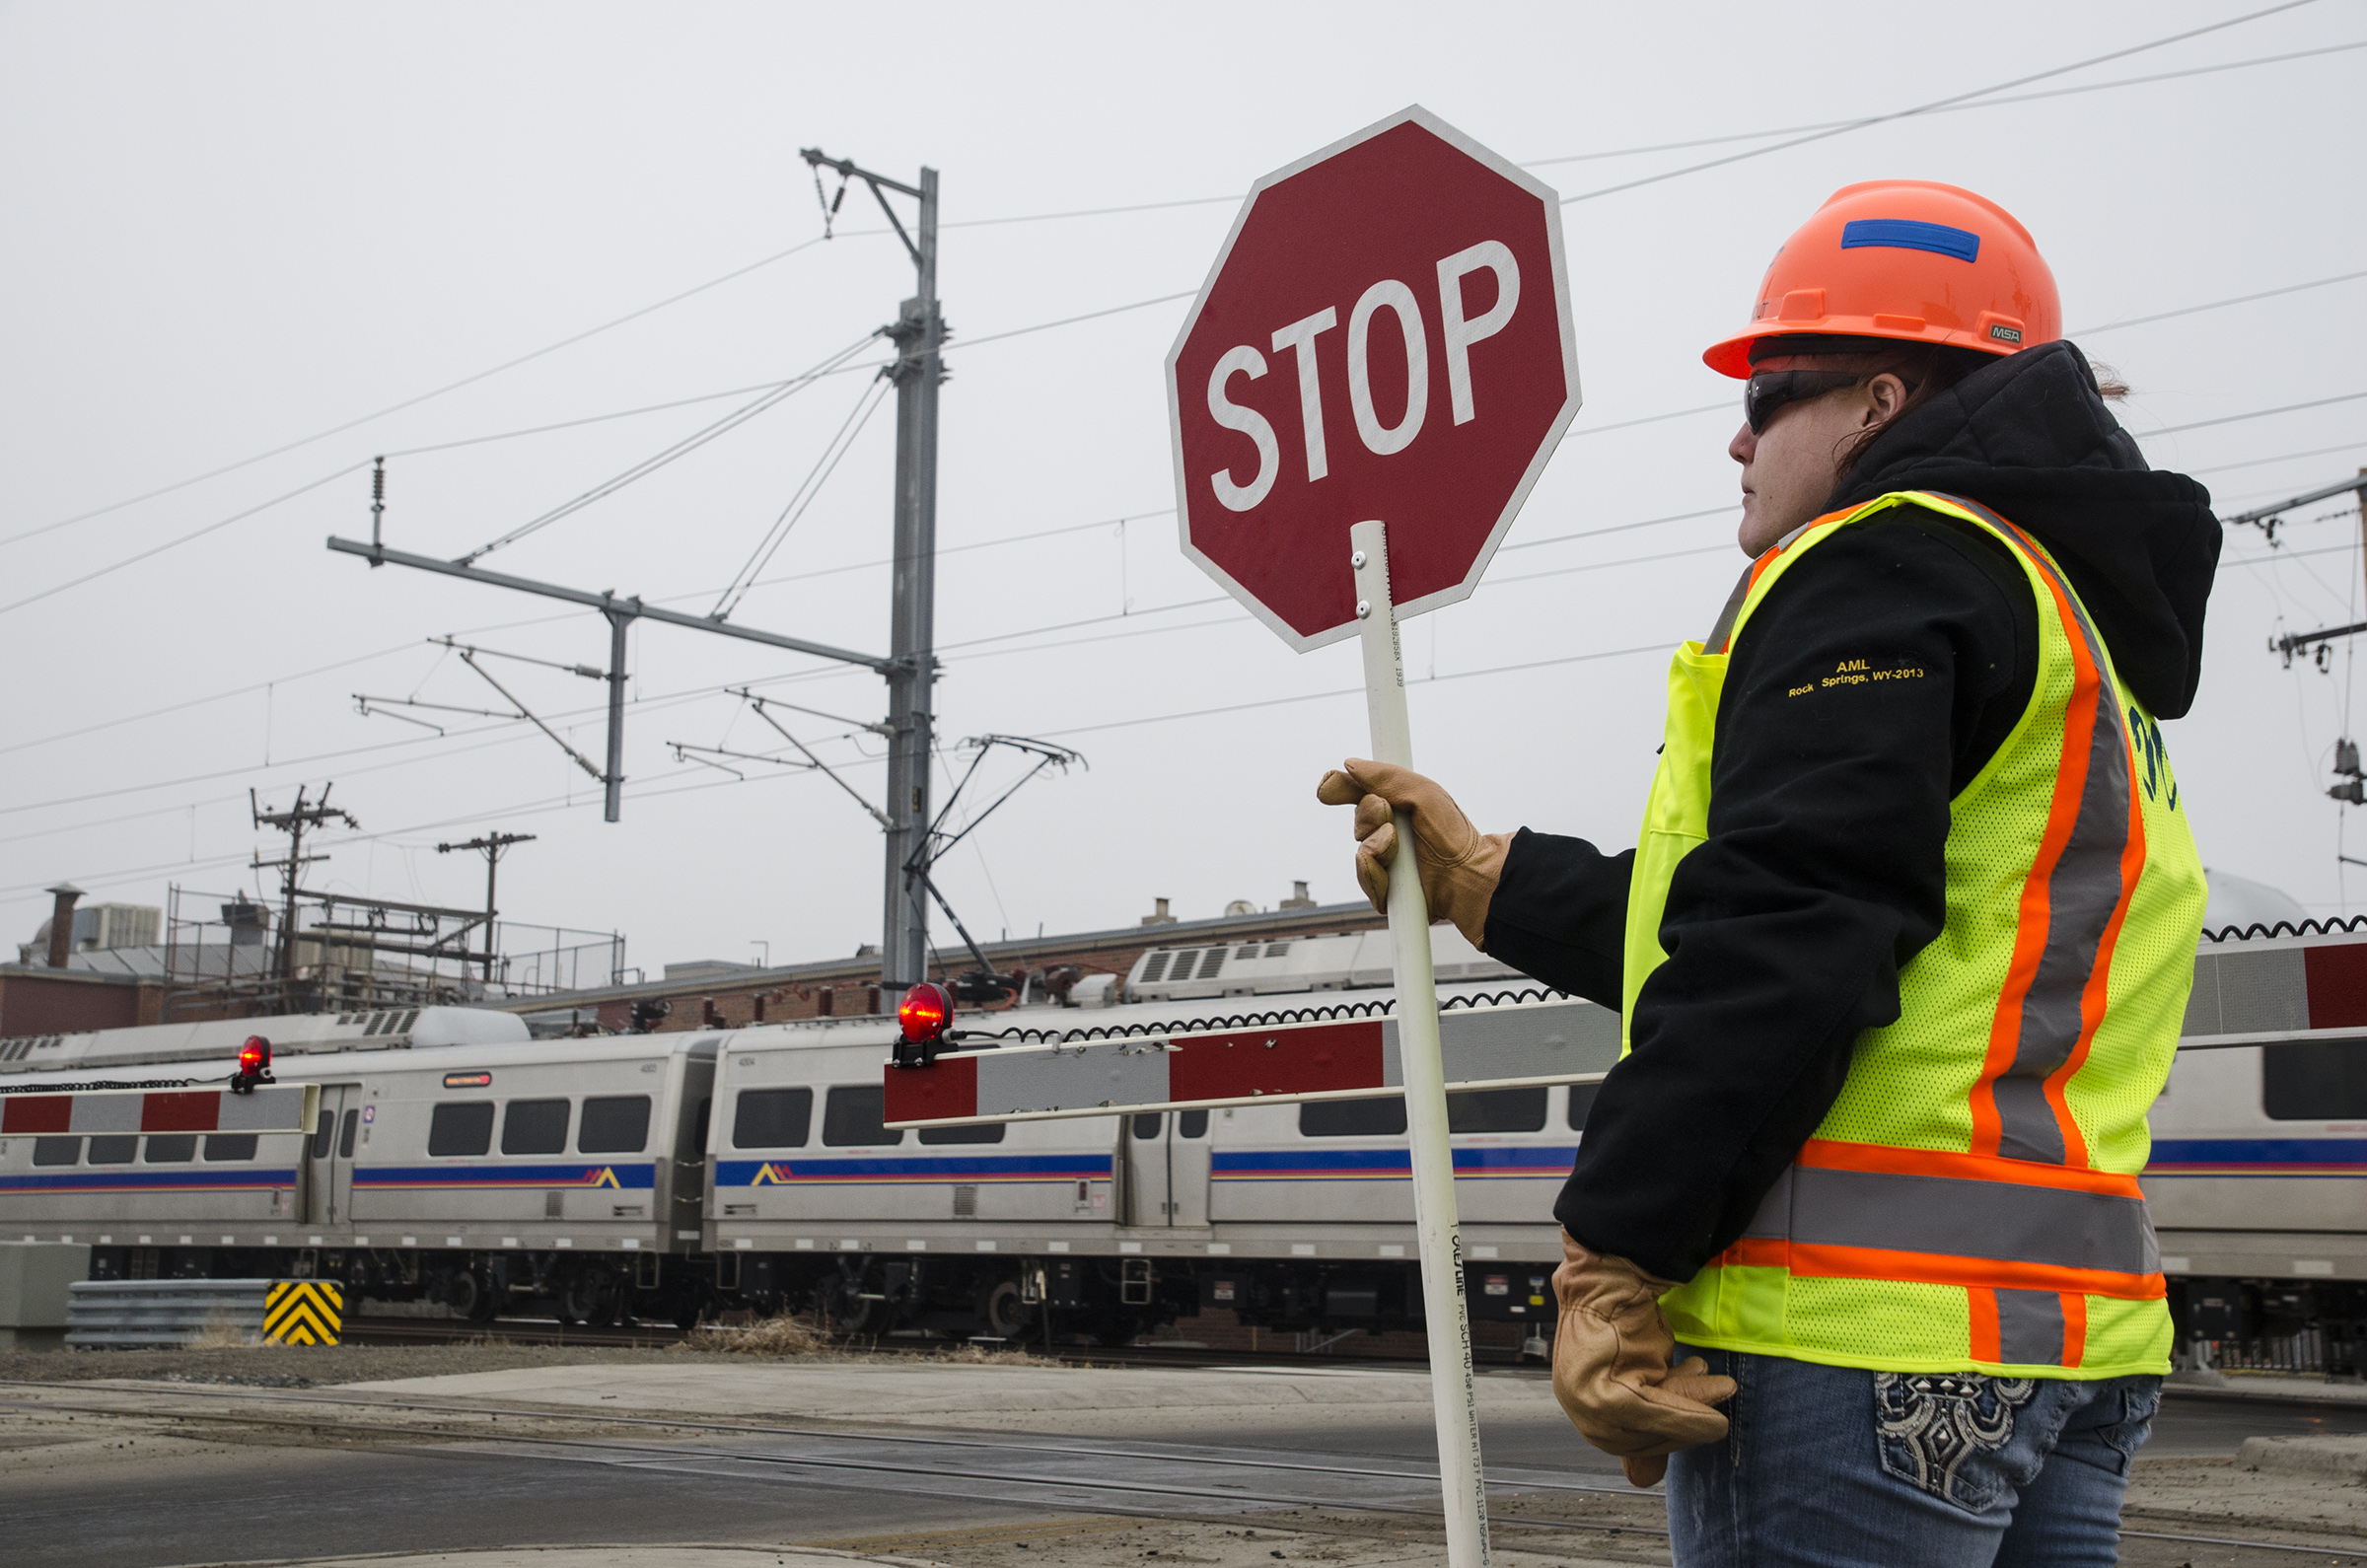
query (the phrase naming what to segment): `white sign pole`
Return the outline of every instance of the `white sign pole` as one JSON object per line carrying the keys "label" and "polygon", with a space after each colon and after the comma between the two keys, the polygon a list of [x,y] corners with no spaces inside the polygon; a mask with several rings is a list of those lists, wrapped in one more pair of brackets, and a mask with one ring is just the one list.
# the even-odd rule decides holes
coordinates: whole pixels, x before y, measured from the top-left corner
{"label": "white sign pole", "polygon": [[[1473,1372],[1427,907],[1415,858],[1412,824],[1402,811],[1396,815],[1397,846],[1391,873],[1388,914],[1394,949],[1399,1052],[1406,1109],[1420,1267],[1450,1568],[1485,1568],[1490,1561]],[[1352,525],[1350,540],[1374,760],[1410,768],[1412,757],[1399,629],[1391,591],[1385,523],[1373,520]]]}

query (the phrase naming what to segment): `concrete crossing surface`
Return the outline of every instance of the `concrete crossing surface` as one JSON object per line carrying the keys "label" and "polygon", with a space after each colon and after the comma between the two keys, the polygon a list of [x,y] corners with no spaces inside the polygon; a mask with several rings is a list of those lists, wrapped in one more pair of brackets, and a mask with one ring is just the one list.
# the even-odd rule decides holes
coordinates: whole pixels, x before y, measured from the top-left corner
{"label": "concrete crossing surface", "polygon": [[[474,1568],[778,1564],[790,1568],[852,1560],[1009,1568],[1169,1561],[1259,1568],[1294,1559],[1372,1568],[1442,1560],[1426,1375],[1401,1368],[1259,1366],[1177,1369],[836,1360],[561,1365],[327,1386],[274,1387],[273,1369],[298,1353],[256,1350],[246,1382],[26,1381],[0,1384],[0,1515],[9,1519],[9,1561],[24,1568],[353,1562]],[[2234,1456],[2249,1436],[2301,1441],[2367,1428],[2367,1404],[2172,1399],[2157,1457],[2140,1461],[2122,1560],[2134,1564],[2283,1564],[2367,1553],[2367,1495],[2348,1474],[2243,1466]],[[1540,1375],[1507,1371],[1480,1379],[1492,1517],[1500,1558],[1510,1565],[1668,1562],[1664,1508],[1572,1434]]]}

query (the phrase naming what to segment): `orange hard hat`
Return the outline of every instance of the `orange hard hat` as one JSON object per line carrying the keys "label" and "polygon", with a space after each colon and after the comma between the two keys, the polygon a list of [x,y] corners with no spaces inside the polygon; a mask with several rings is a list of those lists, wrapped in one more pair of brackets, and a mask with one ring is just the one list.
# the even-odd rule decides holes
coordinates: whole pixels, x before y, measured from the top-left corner
{"label": "orange hard hat", "polygon": [[[1779,249],[1757,291],[1749,327],[1712,345],[1702,357],[1710,369],[1747,380],[1753,346],[1763,339],[1782,336],[1881,338],[1949,345],[2003,355],[2061,336],[2060,305],[2054,278],[2026,228],[1996,204],[1967,189],[1929,181],[1886,180],[1853,184],[1836,191]],[[1800,352],[1835,351],[1802,344]]]}

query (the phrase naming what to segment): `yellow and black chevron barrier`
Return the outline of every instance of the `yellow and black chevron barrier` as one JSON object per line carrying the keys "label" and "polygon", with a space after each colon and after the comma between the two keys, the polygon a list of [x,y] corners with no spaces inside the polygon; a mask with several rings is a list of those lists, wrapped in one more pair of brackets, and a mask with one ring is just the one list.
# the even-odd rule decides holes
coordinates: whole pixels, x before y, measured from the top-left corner
{"label": "yellow and black chevron barrier", "polygon": [[263,1337],[268,1341],[294,1345],[335,1345],[339,1343],[342,1314],[342,1287],[331,1281],[276,1281],[268,1287],[263,1321]]}

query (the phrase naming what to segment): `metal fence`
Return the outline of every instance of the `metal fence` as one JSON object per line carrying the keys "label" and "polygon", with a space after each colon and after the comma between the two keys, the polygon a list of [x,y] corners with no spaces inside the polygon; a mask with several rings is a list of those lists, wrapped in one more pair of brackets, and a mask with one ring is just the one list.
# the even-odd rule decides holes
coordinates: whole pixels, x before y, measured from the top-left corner
{"label": "metal fence", "polygon": [[65,1345],[75,1349],[118,1349],[185,1346],[197,1342],[253,1343],[261,1340],[269,1279],[229,1280],[124,1280],[76,1282],[70,1288]]}

